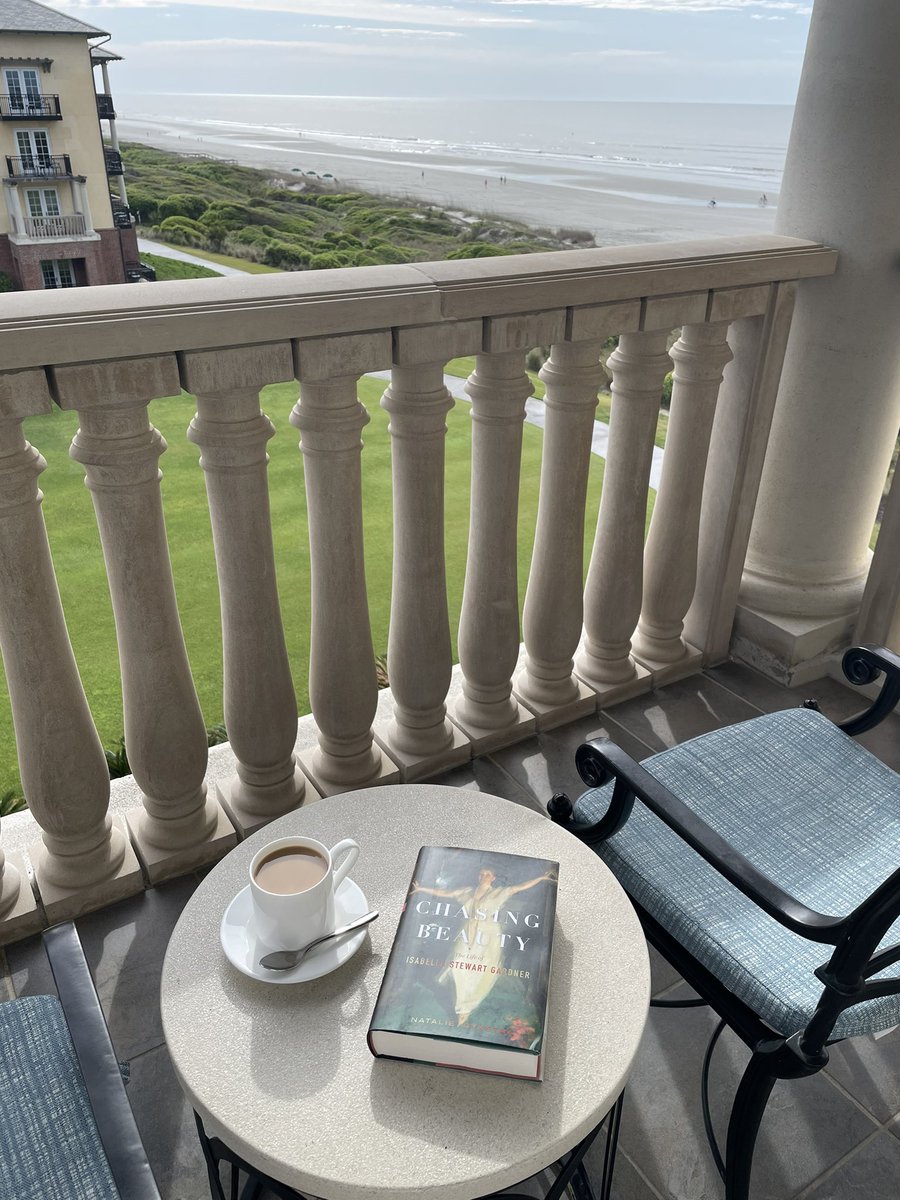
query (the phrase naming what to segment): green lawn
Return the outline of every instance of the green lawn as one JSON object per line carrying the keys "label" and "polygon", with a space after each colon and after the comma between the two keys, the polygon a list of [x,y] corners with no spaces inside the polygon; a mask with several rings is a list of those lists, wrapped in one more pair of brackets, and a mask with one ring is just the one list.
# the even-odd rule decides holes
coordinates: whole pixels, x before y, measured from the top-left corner
{"label": "green lawn", "polygon": [[[245,259],[218,253],[205,249],[198,249],[186,246],[177,246],[153,239],[157,244],[188,253],[197,258],[231,267],[246,273],[278,273],[279,269]],[[142,254],[142,258],[146,259],[146,255]]]}
{"label": "green lawn", "polygon": [[198,264],[148,253],[141,252],[141,261],[154,269],[157,281],[194,278],[222,278],[221,274],[213,269]]}
{"label": "green lawn", "polygon": [[[25,422],[26,437],[44,454],[49,467],[42,477],[45,515],[68,626],[86,690],[103,743],[110,746],[122,735],[123,725],[114,627],[96,525],[82,470],[67,454],[78,421],[74,413],[56,411]],[[207,725],[222,721],[222,662],[218,594],[204,484],[196,447],[186,440],[186,429],[194,410],[190,396],[154,401],[150,417],[169,443],[162,461],[164,503],[177,592],[189,656]],[[263,405],[279,431],[269,444],[269,476],[278,577],[287,643],[301,712],[308,711],[307,674],[309,632],[309,565],[302,464],[297,433],[287,420],[298,391],[295,384],[266,388]],[[386,413],[378,405],[385,384],[364,378],[359,393],[372,419],[364,431],[363,463],[367,577],[375,653],[386,650],[391,580],[391,517],[390,450]],[[448,415],[446,551],[451,628],[455,650],[467,544],[471,425],[469,405],[460,402]],[[542,434],[528,424],[524,429],[519,531],[520,603],[524,596],[536,518]],[[0,791],[18,784],[10,708],[5,689],[0,699]],[[591,465],[585,559],[587,565],[602,481],[604,461],[594,456]]]}
{"label": "green lawn", "polygon": [[[466,379],[475,369],[475,356],[456,358],[447,364],[446,373]],[[607,391],[600,393],[596,419],[609,425],[611,408],[611,394]],[[668,422],[668,413],[660,409],[655,444],[660,448],[664,448]],[[534,386],[534,396],[543,400],[545,393],[545,386],[536,373],[529,371],[527,373]]]}

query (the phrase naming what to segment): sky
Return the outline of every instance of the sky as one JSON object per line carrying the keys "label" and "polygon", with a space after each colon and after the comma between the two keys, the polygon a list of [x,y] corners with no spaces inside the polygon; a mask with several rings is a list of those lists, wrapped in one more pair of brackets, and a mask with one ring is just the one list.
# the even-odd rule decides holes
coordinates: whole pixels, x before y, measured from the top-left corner
{"label": "sky", "polygon": [[793,104],[811,12],[810,0],[78,0],[49,0],[50,6],[113,34],[111,46],[128,60],[112,67],[111,84],[116,95],[150,92],[362,96],[585,99]]}

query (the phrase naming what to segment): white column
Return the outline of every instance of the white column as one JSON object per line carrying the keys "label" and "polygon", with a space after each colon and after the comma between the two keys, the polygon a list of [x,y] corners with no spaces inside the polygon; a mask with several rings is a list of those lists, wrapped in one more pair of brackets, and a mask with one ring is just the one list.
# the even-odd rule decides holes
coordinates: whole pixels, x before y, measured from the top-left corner
{"label": "white column", "polygon": [[648,672],[636,665],[630,655],[631,639],[640,613],[642,597],[644,536],[652,455],[664,379],[672,364],[666,351],[667,333],[662,331],[623,334],[607,365],[612,374],[612,399],[609,440],[596,533],[585,591],[585,640],[576,660],[576,671],[596,691],[604,704],[648,687]]}
{"label": "white column", "polygon": [[72,186],[77,189],[78,194],[79,210],[83,215],[85,223],[85,231],[88,235],[94,233],[90,206],[87,185],[81,181],[73,180]]}
{"label": "white column", "polygon": [[245,833],[297,806],[303,799],[306,782],[293,754],[297,735],[297,706],[283,630],[276,578],[267,478],[267,442],[276,432],[269,418],[261,412],[259,392],[263,380],[293,378],[290,344],[182,355],[181,373],[185,388],[195,393],[198,409],[187,435],[200,448],[209,504],[219,582],[223,634],[224,714],[229,741],[237,759],[237,776],[220,786],[220,799]]}
{"label": "white column", "polygon": [[583,622],[583,575],[585,506],[591,457],[592,436],[599,389],[608,381],[599,359],[603,341],[597,340],[555,343],[540,375],[546,389],[540,489],[536,533],[523,613],[524,640],[527,653],[525,668],[516,678],[515,691],[522,703],[537,715],[539,728],[552,728],[596,709],[596,694],[573,675],[573,657],[581,638]]}
{"label": "white column", "polygon": [[777,233],[819,240],[836,248],[840,255],[835,277],[801,283],[746,564],[741,603],[769,618],[769,652],[788,681],[800,661],[845,642],[861,600],[870,560],[868,542],[900,420],[900,295],[896,252],[900,242],[900,140],[900,81],[895,52],[900,42],[900,7],[892,0],[816,0],[776,221]]}
{"label": "white column", "polygon": [[[328,378],[332,366],[352,370],[354,346],[340,346],[351,337],[320,346],[299,344],[300,398],[292,413],[290,422],[300,429],[309,527],[312,625],[310,643],[309,692],[311,706],[319,732],[317,750],[300,756],[301,765],[321,793],[330,794],[399,779],[399,770],[373,741],[372,725],[377,706],[377,685],[366,589],[363,540],[361,471],[361,432],[370,418],[356,396],[359,373]],[[359,335],[360,355],[364,358],[369,335]]]}
{"label": "white column", "polygon": [[391,383],[380,403],[390,414],[393,502],[393,546],[391,612],[388,648],[388,669],[395,717],[379,740],[401,767],[401,777],[408,782],[470,757],[468,738],[448,719],[445,702],[451,678],[452,662],[444,552],[444,446],[447,429],[445,417],[455,402],[443,382],[443,362],[412,366],[393,366]]}
{"label": "white column", "polygon": [[[12,710],[23,791],[33,816],[43,831],[42,841],[28,848],[42,900],[51,921],[70,917],[141,890],[144,884],[121,818],[113,821],[108,813],[110,783],[105,758],[83,690],[65,624],[41,508],[42,494],[36,482],[47,463],[22,435],[21,416],[50,408],[43,371],[0,376],[0,408],[5,416],[0,425],[0,645]],[[6,910],[7,927],[22,933],[39,926],[26,876],[20,871],[21,889],[14,889],[15,861],[6,863],[0,908]]]}
{"label": "white column", "polygon": [[[120,148],[115,119],[111,117],[108,121],[110,144],[112,149],[119,152]],[[101,62],[101,69],[104,93],[111,97],[111,92],[107,66],[106,62]],[[122,203],[127,206],[128,202],[124,176],[120,175],[117,179],[117,188]]]}
{"label": "white column", "polygon": [[17,188],[13,185],[4,188],[13,231],[19,236],[26,236],[26,229],[20,196]]}
{"label": "white column", "polygon": [[670,353],[674,366],[673,388],[661,478],[644,553],[643,607],[634,642],[634,657],[653,673],[654,683],[667,682],[698,669],[701,652],[683,641],[684,619],[693,598],[697,576],[698,537],[705,473],[717,400],[725,367],[732,357],[727,341],[728,323],[686,325]]}
{"label": "white column", "polygon": [[473,754],[486,753],[489,749],[518,739],[534,728],[534,717],[512,696],[512,676],[517,664],[520,644],[517,569],[517,529],[519,482],[525,401],[531,394],[531,383],[524,371],[524,354],[520,349],[506,352],[480,354],[465,388],[472,402],[472,471],[469,544],[458,643],[459,658],[463,677],[463,693],[452,708],[453,719],[472,740]]}
{"label": "white column", "polygon": [[174,358],[150,358],[55,369],[56,389],[62,407],[78,409],[80,423],[70,455],[85,467],[101,538],[114,614],[122,681],[126,749],[134,777],[141,790],[143,808],[127,814],[138,851],[153,882],[221,856],[235,841],[234,830],[215,798],[206,790],[207,743],[205,725],[192,679],[177,608],[159,484],[161,477],[158,461],[167,444],[149,422],[147,403],[155,396],[176,394],[180,386]]}

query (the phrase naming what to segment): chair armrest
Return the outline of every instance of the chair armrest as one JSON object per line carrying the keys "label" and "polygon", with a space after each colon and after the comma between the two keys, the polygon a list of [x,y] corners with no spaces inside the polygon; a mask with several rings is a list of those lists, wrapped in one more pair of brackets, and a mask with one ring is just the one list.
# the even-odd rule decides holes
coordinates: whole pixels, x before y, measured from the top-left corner
{"label": "chair armrest", "polygon": [[161,1200],[134,1118],[97,993],[74,925],[70,922],[45,930],[43,941],[105,1153],[122,1200]]}
{"label": "chair armrest", "polygon": [[883,672],[884,678],[880,694],[868,709],[838,726],[851,737],[864,732],[874,727],[890,714],[900,701],[900,657],[888,649],[869,644],[849,649],[843,656],[842,669],[847,679],[855,685],[862,686],[873,682]]}
{"label": "chair armrest", "polygon": [[[835,946],[848,927],[851,918],[829,916],[810,909],[761,872],[659,781],[608,738],[583,743],[576,752],[576,765],[583,780],[591,787],[598,787],[616,778],[614,794],[619,793],[621,807],[626,796],[639,799],[697,853],[734,886],[780,924],[808,940]],[[582,827],[576,831],[586,841],[597,841],[591,835],[591,827]],[[628,804],[623,820],[619,818],[616,828],[622,828],[632,805]],[[607,824],[604,816],[598,824]]]}

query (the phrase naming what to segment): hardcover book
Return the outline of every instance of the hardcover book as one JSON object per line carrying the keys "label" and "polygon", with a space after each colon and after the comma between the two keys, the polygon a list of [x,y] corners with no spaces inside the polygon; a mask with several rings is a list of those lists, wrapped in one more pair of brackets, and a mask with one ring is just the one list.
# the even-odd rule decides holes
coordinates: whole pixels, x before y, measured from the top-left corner
{"label": "hardcover book", "polygon": [[368,1041],[374,1055],[536,1080],[541,1080],[558,876],[557,862],[510,854],[459,848],[423,847],[419,854],[369,1028]]}

